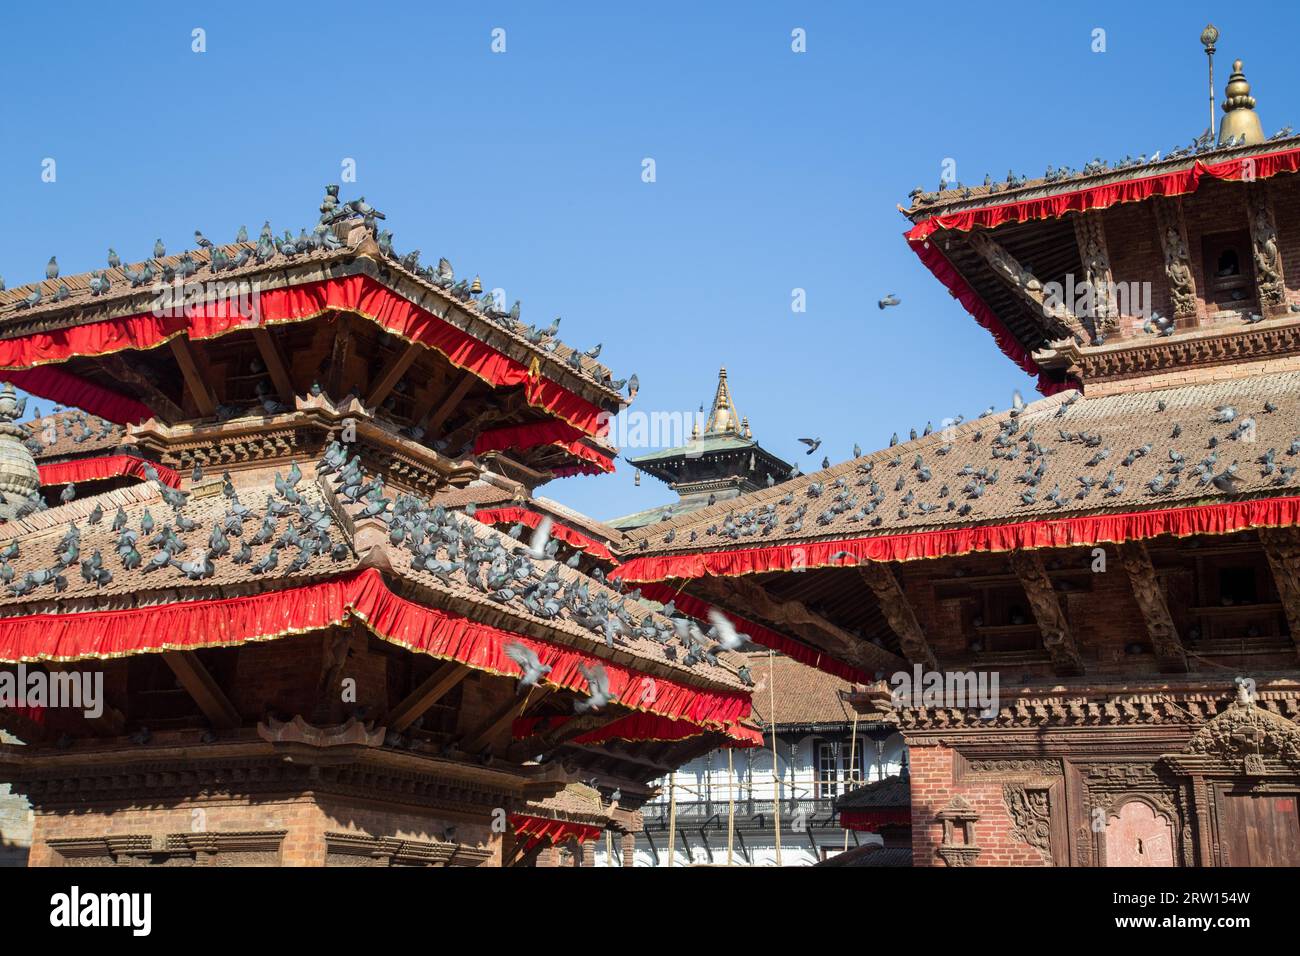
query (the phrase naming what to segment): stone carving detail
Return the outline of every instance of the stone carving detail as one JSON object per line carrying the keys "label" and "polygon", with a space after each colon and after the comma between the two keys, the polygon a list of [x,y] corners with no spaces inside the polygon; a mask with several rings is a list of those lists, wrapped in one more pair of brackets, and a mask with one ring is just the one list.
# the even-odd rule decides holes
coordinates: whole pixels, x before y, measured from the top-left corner
{"label": "stone carving detail", "polygon": [[1266,187],[1262,184],[1254,184],[1247,189],[1247,203],[1256,276],[1256,286],[1261,308],[1280,306],[1285,300],[1285,293],[1280,252],[1278,245],[1276,229]]}
{"label": "stone carving detail", "polygon": [[1112,297],[1113,282],[1104,229],[1100,215],[1095,212],[1087,212],[1074,217],[1075,232],[1086,281],[1091,291],[1094,337],[1102,337],[1117,326],[1118,308]]}
{"label": "stone carving detail", "polygon": [[1195,316],[1197,308],[1195,281],[1190,261],[1180,200],[1162,197],[1156,197],[1155,210],[1157,229],[1163,249],[1165,268],[1174,317]]}
{"label": "stone carving detail", "polygon": [[1044,646],[1050,653],[1059,674],[1081,674],[1084,670],[1082,660],[1056,593],[1037,552],[1009,552],[1010,562],[1023,587],[1041,632]]}
{"label": "stone carving detail", "polygon": [[1062,338],[1077,338],[1081,341],[1087,341],[1087,334],[1079,320],[1065,302],[1051,303],[1044,293],[1041,281],[1019,263],[1009,252],[983,232],[975,231],[968,234],[968,241],[999,276],[1009,283],[1036,314],[1045,317],[1054,328],[1055,333]]}
{"label": "stone carving detail", "polygon": [[1275,760],[1293,770],[1300,771],[1300,725],[1256,706],[1243,685],[1239,685],[1238,699],[1219,716],[1210,721],[1193,736],[1184,753],[1215,758],[1227,764],[1239,763],[1243,772],[1254,777],[1266,773],[1268,761]]}
{"label": "stone carving detail", "polygon": [[1051,864],[1051,822],[1048,790],[1030,788],[1020,785],[1005,785],[1003,791],[1005,804],[1013,821],[1012,836],[1031,846],[1037,850],[1045,863]]}

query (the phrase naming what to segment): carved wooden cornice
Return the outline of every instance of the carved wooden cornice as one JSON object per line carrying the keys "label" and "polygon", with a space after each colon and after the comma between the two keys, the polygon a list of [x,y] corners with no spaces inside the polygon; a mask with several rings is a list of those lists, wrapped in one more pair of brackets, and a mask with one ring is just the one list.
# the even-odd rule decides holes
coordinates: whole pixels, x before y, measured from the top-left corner
{"label": "carved wooden cornice", "polygon": [[324,837],[328,865],[374,866],[379,867],[406,866],[479,866],[491,858],[491,851],[486,847],[431,840],[400,839],[395,837],[377,837],[359,833],[339,832],[325,832]]}
{"label": "carved wooden cornice", "polygon": [[1147,337],[1103,346],[1081,346],[1073,342],[1055,343],[1051,348],[1035,352],[1033,358],[1042,368],[1059,369],[1087,384],[1147,376],[1195,367],[1200,368],[1275,359],[1300,353],[1300,319],[1280,317],[1265,322],[1224,331],[1220,329],[1201,329],[1168,337]]}

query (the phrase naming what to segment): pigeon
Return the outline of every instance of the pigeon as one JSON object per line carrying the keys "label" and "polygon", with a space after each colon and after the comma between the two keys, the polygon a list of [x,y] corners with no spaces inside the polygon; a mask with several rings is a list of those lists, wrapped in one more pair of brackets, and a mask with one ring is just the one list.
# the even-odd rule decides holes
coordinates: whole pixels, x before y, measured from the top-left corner
{"label": "pigeon", "polygon": [[710,653],[716,654],[717,650],[736,651],[746,643],[746,638],[737,632],[732,622],[724,615],[715,608],[709,608],[708,617],[717,635],[718,644]]}
{"label": "pigeon", "polygon": [[155,242],[153,250],[154,258],[157,259],[163,259],[166,255],[166,248],[160,237]]}
{"label": "pigeon", "polygon": [[586,700],[574,702],[574,712],[579,714],[594,711],[602,710],[608,703],[616,701],[616,697],[610,693],[608,676],[604,666],[598,663],[590,667],[580,662],[578,666],[588,684],[589,696]]}
{"label": "pigeon", "polygon": [[878,301],[878,308],[882,310],[888,307],[898,306],[902,302],[896,295],[891,293]]}
{"label": "pigeon", "polygon": [[541,664],[536,652],[524,645],[517,642],[511,642],[504,645],[503,649],[507,656],[521,667],[522,673],[516,694],[522,694],[527,687],[536,686],[540,679],[551,672],[553,666]]}
{"label": "pigeon", "polygon": [[47,264],[45,272],[46,278],[51,280],[59,277],[59,267],[55,256],[51,256]]}
{"label": "pigeon", "polygon": [[822,443],[822,438],[799,438],[798,441],[808,446],[807,455],[811,455],[819,448]]}

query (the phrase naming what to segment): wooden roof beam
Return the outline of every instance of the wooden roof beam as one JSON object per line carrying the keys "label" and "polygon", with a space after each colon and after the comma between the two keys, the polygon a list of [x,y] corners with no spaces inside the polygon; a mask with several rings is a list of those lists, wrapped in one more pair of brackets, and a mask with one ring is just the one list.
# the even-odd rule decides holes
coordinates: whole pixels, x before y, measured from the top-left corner
{"label": "wooden roof beam", "polygon": [[257,326],[252,329],[252,336],[279,396],[283,403],[292,406],[295,393],[285,362],[278,346],[269,330],[263,326]]}
{"label": "wooden roof beam", "polygon": [[457,747],[466,754],[478,754],[515,719],[524,716],[527,710],[543,701],[554,692],[554,687],[544,686],[539,690],[535,690],[522,700],[513,694],[484,721],[463,738],[464,742]]}
{"label": "wooden roof beam", "polygon": [[975,231],[968,234],[967,238],[972,248],[976,250],[996,275],[1010,286],[1021,300],[1029,305],[1034,315],[1044,317],[1061,339],[1077,336],[1083,342],[1089,342],[1089,337],[1080,320],[1064,302],[1055,305],[1049,304],[1043,292],[1043,283],[1027,270],[1004,248],[983,232]]}
{"label": "wooden roof beam", "polygon": [[235,729],[242,723],[239,713],[193,651],[171,651],[161,655],[180,683],[196,702],[213,727],[219,729]]}
{"label": "wooden roof beam", "polygon": [[458,685],[473,672],[472,668],[455,662],[448,662],[434,672],[403,700],[390,710],[384,722],[389,729],[396,731],[403,731],[412,724],[434,704]]}
{"label": "wooden roof beam", "polygon": [[716,589],[722,593],[732,595],[762,618],[772,623],[778,629],[785,628],[816,647],[828,649],[829,653],[868,672],[879,670],[894,671],[908,668],[908,662],[896,654],[853,635],[795,600],[780,601],[772,597],[765,588],[755,582],[739,577],[713,579]]}
{"label": "wooden roof beam", "polygon": [[1041,554],[1036,551],[1010,551],[1008,558],[1025,592],[1041,633],[1044,646],[1051,656],[1056,673],[1061,676],[1076,676],[1084,673],[1083,661],[1068,622],[1060,606],[1060,602],[1043,565]]}
{"label": "wooden roof beam", "polygon": [[181,372],[189,392],[202,417],[209,417],[215,414],[216,401],[210,386],[199,371],[187,339],[177,335],[169,341],[169,346]]}
{"label": "wooden roof beam", "polygon": [[859,573],[878,600],[883,615],[897,636],[903,653],[912,664],[920,664],[927,670],[938,670],[936,659],[910,602],[904,593],[892,566],[877,562],[862,562],[858,566]]}
{"label": "wooden roof beam", "polygon": [[1135,600],[1141,610],[1154,651],[1163,672],[1187,672],[1189,667],[1186,653],[1169,610],[1146,545],[1140,541],[1121,543],[1118,550],[1121,562],[1128,576]]}
{"label": "wooden roof beam", "polygon": [[117,381],[128,387],[127,391],[134,388],[140,396],[155,412],[167,417],[174,422],[183,420],[188,417],[182,409],[151,382],[139,371],[130,367],[119,353],[102,358],[101,363],[105,371]]}
{"label": "wooden roof beam", "polygon": [[380,373],[364,402],[367,407],[376,408],[393,390],[418,357],[425,351],[425,346],[412,342],[392,358],[385,369]]}
{"label": "wooden roof beam", "polygon": [[460,379],[447,393],[435,410],[426,412],[420,424],[425,429],[426,433],[432,434],[438,431],[458,406],[478,378],[470,372],[465,372]]}
{"label": "wooden roof beam", "polygon": [[548,755],[583,734],[598,730],[622,718],[625,714],[620,712],[616,714],[604,713],[589,713],[572,717],[552,730],[536,734],[512,744],[507,751],[507,758],[518,763],[534,757]]}

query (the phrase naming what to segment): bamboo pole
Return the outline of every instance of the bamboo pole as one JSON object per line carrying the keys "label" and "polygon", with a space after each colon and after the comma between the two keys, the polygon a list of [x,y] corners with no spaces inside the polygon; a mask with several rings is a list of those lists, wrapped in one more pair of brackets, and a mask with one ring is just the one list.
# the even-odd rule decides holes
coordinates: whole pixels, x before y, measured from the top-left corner
{"label": "bamboo pole", "polygon": [[771,726],[773,766],[773,786],[774,790],[773,813],[776,864],[779,868],[782,864],[781,838],[780,827],[780,793],[781,789],[777,753],[777,727],[775,710],[774,677],[774,651],[769,647],[769,671],[768,676],[770,709],[769,718]]}
{"label": "bamboo pole", "polygon": [[675,859],[676,817],[675,782],[675,771],[670,771],[669,776],[670,801],[669,814],[668,851],[667,867],[673,867]]}
{"label": "bamboo pole", "polygon": [[[855,763],[856,739],[856,734],[859,716],[859,712],[855,706],[851,732],[851,742],[849,763],[848,770],[848,777],[851,785],[853,781],[853,775]],[[847,851],[849,839],[849,830],[844,827],[844,851]]]}
{"label": "bamboo pole", "polygon": [[733,747],[727,747],[728,763],[728,820],[727,843],[727,867],[733,866],[734,818],[735,805],[734,796]]}

